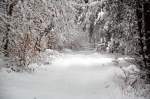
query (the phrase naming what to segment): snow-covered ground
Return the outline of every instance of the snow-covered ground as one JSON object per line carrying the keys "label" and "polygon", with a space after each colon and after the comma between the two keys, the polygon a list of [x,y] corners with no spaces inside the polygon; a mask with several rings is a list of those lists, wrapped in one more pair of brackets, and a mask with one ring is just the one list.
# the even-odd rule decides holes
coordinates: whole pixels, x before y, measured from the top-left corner
{"label": "snow-covered ground", "polygon": [[[1,70],[0,73],[0,99],[143,99],[145,98],[139,97],[137,97],[131,94],[130,95],[130,96],[123,94],[122,88],[121,85],[123,81],[118,77],[124,74],[123,73],[119,66],[114,62],[114,58],[109,56],[91,52],[82,52],[74,53],[70,51],[69,53],[66,53],[60,56],[56,59],[55,59],[51,65],[47,64],[43,65],[44,69],[40,70],[35,71],[37,72],[31,73],[17,73],[11,72],[9,73],[5,71]],[[124,62],[120,57],[120,65],[125,66],[130,64]]]}

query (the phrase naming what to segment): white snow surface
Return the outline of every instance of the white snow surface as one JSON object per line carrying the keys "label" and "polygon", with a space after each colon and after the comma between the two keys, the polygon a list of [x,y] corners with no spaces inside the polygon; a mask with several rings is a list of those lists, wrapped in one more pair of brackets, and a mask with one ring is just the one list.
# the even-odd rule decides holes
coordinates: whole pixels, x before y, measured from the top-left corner
{"label": "white snow surface", "polygon": [[11,72],[9,73],[5,71],[1,70],[0,73],[0,99],[145,99],[141,97],[137,97],[133,95],[127,96],[129,95],[124,95],[122,90],[120,86],[122,80],[117,77],[124,74],[123,73],[119,67],[115,66],[113,62],[114,58],[111,57],[106,55],[96,53],[88,52],[81,52],[75,53],[71,52],[69,53],[65,53],[56,59],[50,64],[44,65],[45,69],[43,70],[39,70],[33,73],[19,73]]}

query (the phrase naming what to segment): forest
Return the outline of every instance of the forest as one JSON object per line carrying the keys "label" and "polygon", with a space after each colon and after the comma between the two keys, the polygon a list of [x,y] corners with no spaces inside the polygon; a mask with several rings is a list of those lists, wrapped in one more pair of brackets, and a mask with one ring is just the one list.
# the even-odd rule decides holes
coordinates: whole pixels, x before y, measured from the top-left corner
{"label": "forest", "polygon": [[[64,57],[64,60],[59,61],[59,65],[70,64],[83,63],[85,57],[85,64],[81,64],[83,65],[92,63],[96,61],[99,65],[105,65],[105,63],[99,63],[102,62],[106,62],[101,57],[107,56],[112,58],[113,66],[116,66],[122,70],[125,76],[123,81],[128,85],[122,85],[126,87],[130,85],[133,89],[140,90],[145,90],[141,97],[145,98],[134,97],[130,98],[126,97],[110,98],[105,96],[99,99],[147,99],[149,98],[148,94],[150,93],[149,87],[150,88],[150,0],[0,0],[0,72],[5,68],[4,70],[15,73],[15,74],[28,72],[33,73],[36,71],[36,66],[31,64],[39,63],[39,61],[44,61],[44,63],[38,67],[45,65],[49,65],[53,64],[51,57],[56,57],[55,60],[59,60],[59,57]],[[123,69],[122,64],[124,67],[126,63],[136,67],[133,68],[138,71],[131,74]],[[0,88],[0,99],[25,99],[23,98],[11,97],[5,97],[10,94],[5,93],[6,95],[1,95],[3,90]],[[28,99],[59,99],[62,97],[44,97],[38,98],[38,96],[33,96],[32,98],[28,97]],[[82,70],[81,66],[76,66],[74,72],[79,69],[78,74],[76,75],[82,74],[80,70]],[[65,79],[69,78],[62,70],[60,70],[61,74],[66,76],[63,78]],[[70,81],[76,79],[80,81],[80,79],[78,79],[71,73],[74,78],[70,78],[70,79]],[[75,99],[72,97],[64,96],[64,99]],[[143,84],[139,89],[134,86],[140,86],[141,80]],[[91,97],[86,99],[98,99],[98,95],[97,97]],[[121,57],[128,57],[130,58],[121,60],[120,56]],[[132,82],[130,77],[134,75],[135,78]],[[89,55],[91,53],[97,53],[97,56],[92,56],[93,54]],[[149,89],[141,89],[144,85]],[[1,76],[6,76],[7,74],[0,73]],[[44,57],[50,57],[47,61]],[[92,66],[88,68],[92,70],[92,74],[93,72]],[[84,95],[83,98],[79,97],[78,99],[85,99]],[[95,57],[99,57],[101,59],[97,60]],[[77,61],[75,62],[71,63],[73,59]],[[88,55],[83,56],[83,54],[88,53]],[[0,79],[0,85],[1,87],[1,80],[4,79]],[[6,81],[2,81],[2,86],[3,84]],[[92,77],[87,73],[88,77]],[[54,77],[58,78],[57,77],[57,73]],[[56,91],[55,95],[56,94],[60,95]],[[23,97],[27,96],[31,96],[29,94]],[[70,54],[70,60],[68,59]],[[125,61],[124,63],[120,62]]]}

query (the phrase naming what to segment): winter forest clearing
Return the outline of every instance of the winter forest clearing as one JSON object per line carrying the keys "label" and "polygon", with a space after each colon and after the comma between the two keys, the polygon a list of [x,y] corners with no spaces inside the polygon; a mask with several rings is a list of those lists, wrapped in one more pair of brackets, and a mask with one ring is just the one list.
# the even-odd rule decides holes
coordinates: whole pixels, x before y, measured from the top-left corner
{"label": "winter forest clearing", "polygon": [[127,96],[123,91],[122,89],[125,89],[125,83],[123,78],[120,77],[124,77],[124,72],[120,69],[119,64],[121,64],[124,66],[129,66],[129,64],[125,63],[123,59],[124,58],[119,58],[120,62],[116,67],[116,64],[112,61],[114,60],[111,56],[102,55],[95,53],[91,53],[89,54],[81,52],[79,53],[68,53],[63,55],[59,57],[53,61],[52,65],[46,65],[42,66],[42,70],[35,72],[31,74],[23,73],[20,74],[16,73],[12,73],[0,72],[1,76],[0,81],[1,79],[0,98],[3,99],[145,99],[142,97],[138,97],[131,93],[130,92],[131,96]]}
{"label": "winter forest clearing", "polygon": [[150,0],[0,0],[0,99],[149,99],[150,97],[150,22]]}
{"label": "winter forest clearing", "polygon": [[[135,96],[133,90],[129,88],[130,89],[127,88],[125,80],[123,77],[125,76],[123,71],[120,68],[120,66],[125,66],[126,70],[133,72],[136,71],[134,67],[129,67],[130,65],[125,62],[124,59],[128,57],[121,58],[121,57],[117,60],[119,60],[118,66],[115,62],[114,58],[107,55],[101,55],[97,53],[92,53],[88,54],[88,52],[80,52],[78,53],[67,53],[59,57],[53,61],[52,65],[43,65],[38,71],[31,74],[25,73],[17,74],[19,73],[12,73],[0,72],[1,76],[0,81],[1,79],[0,98],[3,99],[146,99],[142,96]],[[128,93],[127,94],[127,90],[132,91]]]}

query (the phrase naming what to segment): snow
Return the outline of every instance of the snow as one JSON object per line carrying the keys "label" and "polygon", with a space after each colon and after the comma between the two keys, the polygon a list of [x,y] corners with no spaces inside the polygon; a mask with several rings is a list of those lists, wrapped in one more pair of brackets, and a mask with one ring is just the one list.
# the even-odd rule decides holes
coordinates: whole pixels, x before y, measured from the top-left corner
{"label": "snow", "polygon": [[16,73],[14,72],[8,73],[5,71],[1,70],[0,73],[0,99],[143,99],[145,98],[133,96],[133,94],[129,96],[128,95],[124,95],[122,90],[120,86],[122,80],[117,77],[124,74],[123,73],[121,69],[117,66],[115,66],[113,62],[114,58],[106,55],[104,54],[102,55],[97,53],[87,52],[81,52],[75,53],[70,51],[69,53],[65,53],[53,61],[52,64],[45,64],[47,65],[42,64],[47,69],[43,70],[38,70],[37,72],[31,73]]}

